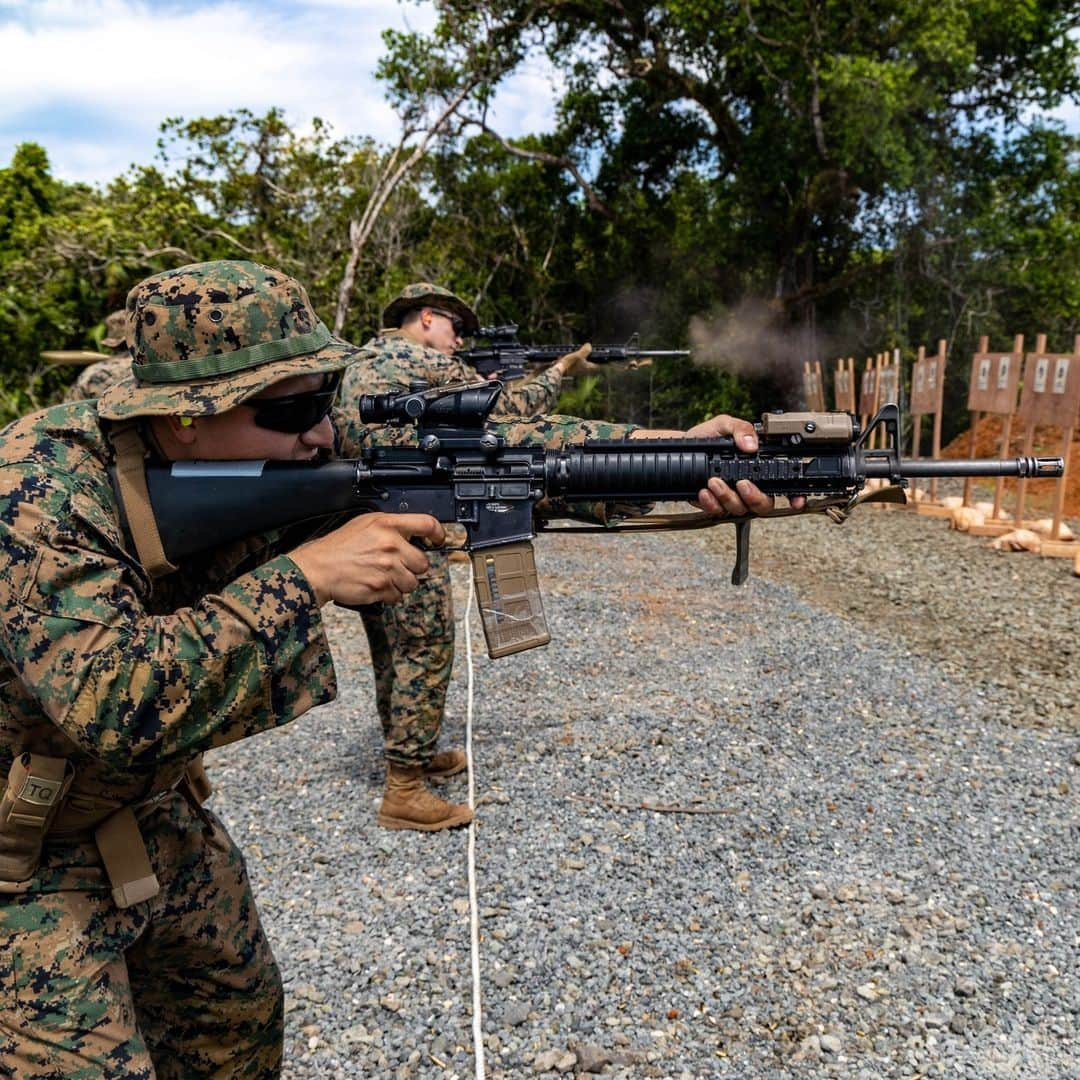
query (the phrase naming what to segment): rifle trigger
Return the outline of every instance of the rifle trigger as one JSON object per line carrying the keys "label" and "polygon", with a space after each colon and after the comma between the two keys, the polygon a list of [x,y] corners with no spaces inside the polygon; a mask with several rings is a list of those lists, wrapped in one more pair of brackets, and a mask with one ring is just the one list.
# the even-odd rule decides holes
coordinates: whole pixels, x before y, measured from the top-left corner
{"label": "rifle trigger", "polygon": [[731,579],[732,584],[738,586],[745,583],[749,575],[749,551],[750,529],[751,523],[750,519],[736,521],[734,525],[736,532],[736,557]]}

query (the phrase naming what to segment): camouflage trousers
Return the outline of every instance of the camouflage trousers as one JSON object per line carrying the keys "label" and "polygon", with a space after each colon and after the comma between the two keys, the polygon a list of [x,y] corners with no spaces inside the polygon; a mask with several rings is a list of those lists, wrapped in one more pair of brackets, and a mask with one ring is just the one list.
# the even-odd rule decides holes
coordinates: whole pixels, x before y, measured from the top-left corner
{"label": "camouflage trousers", "polygon": [[400,603],[363,612],[363,621],[368,638],[375,677],[377,707],[384,734],[384,754],[388,764],[409,767],[426,765],[435,755],[454,658],[454,622],[448,557],[443,552],[430,552],[431,569]]}
{"label": "camouflage trousers", "polygon": [[44,889],[0,898],[0,1074],[22,1080],[125,1080],[216,1078],[268,1078],[280,1076],[283,1034],[283,996],[279,973],[260,923],[240,851],[211,815],[212,831],[178,794],[153,809],[139,822],[161,890],[156,897],[123,910],[116,907],[104,879],[96,888],[48,888],[48,884],[101,875],[93,844],[50,846],[38,878]]}

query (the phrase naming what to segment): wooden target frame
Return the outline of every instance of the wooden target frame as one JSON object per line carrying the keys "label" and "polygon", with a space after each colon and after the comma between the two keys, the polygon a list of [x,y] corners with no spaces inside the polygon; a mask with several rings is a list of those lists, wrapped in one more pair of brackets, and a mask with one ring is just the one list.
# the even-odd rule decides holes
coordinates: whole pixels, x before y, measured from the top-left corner
{"label": "wooden target frame", "polygon": [[834,375],[834,406],[836,411],[849,413],[853,415],[857,414],[857,405],[855,389],[855,362],[853,356],[846,359],[842,358],[837,360]]}
{"label": "wooden target frame", "polygon": [[875,358],[867,357],[864,369],[861,376],[858,400],[858,412],[861,428],[864,432],[870,421],[878,409],[878,368],[880,364],[880,354]]}
{"label": "wooden target frame", "polygon": [[821,361],[804,361],[803,368],[803,396],[809,411],[818,412],[825,412],[824,386]]}
{"label": "wooden target frame", "polygon": [[[1052,528],[1048,543],[1043,543],[1043,554],[1072,554],[1077,544],[1063,544],[1060,539],[1069,462],[1068,458],[1080,408],[1080,334],[1075,335],[1073,353],[1047,353],[1046,348],[1046,334],[1039,334],[1034,352],[1027,354],[1025,361],[1019,415],[1025,426],[1024,455],[1033,453],[1035,426],[1041,424],[1059,427],[1063,432],[1062,456],[1065,462],[1064,474],[1057,481]],[[1016,522],[1017,528],[1022,525],[1025,493],[1027,478],[1018,480]],[[1055,550],[1054,542],[1066,550]]]}
{"label": "wooden target frame", "polygon": [[[1024,357],[1023,353],[1024,335],[1015,335],[1012,352],[990,352],[988,336],[980,337],[978,350],[973,354],[969,383],[968,408],[972,413],[970,458],[976,458],[976,434],[984,413],[1003,416],[1003,428],[998,457],[1007,457],[1011,440],[1013,416],[1016,410],[1017,397]],[[990,525],[1002,522],[1002,505],[1006,478],[998,477],[995,483],[995,497]],[[974,478],[965,478],[963,504],[970,507]]]}
{"label": "wooden target frame", "polygon": [[901,398],[902,385],[900,368],[899,349],[894,349],[890,363],[888,352],[881,354],[882,361],[878,377],[878,408],[889,403],[896,403],[898,407],[902,405]]}
{"label": "wooden target frame", "polygon": [[[910,401],[910,410],[913,422],[911,456],[916,459],[921,457],[922,421],[924,416],[929,415],[932,419],[931,457],[939,459],[941,451],[943,404],[943,395],[948,348],[946,339],[939,339],[936,353],[928,356],[925,346],[920,345],[917,351],[917,358],[913,367]],[[929,492],[930,501],[935,504],[938,500],[937,478],[931,478]],[[912,492],[916,491],[916,482],[912,480]]]}

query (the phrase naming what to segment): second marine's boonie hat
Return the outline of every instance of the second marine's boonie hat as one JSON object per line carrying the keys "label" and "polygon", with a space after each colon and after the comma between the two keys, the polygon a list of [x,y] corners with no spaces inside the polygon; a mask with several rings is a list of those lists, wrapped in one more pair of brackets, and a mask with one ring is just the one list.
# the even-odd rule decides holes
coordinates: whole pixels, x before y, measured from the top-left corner
{"label": "second marine's boonie hat", "polygon": [[110,313],[105,320],[105,335],[101,340],[101,345],[107,348],[114,349],[124,345],[126,341],[127,317],[126,309]]}
{"label": "second marine's boonie hat", "polygon": [[479,329],[479,320],[472,308],[457,296],[445,288],[426,282],[421,282],[406,286],[390,303],[382,313],[382,325],[384,329],[400,327],[402,318],[408,311],[419,308],[428,307],[444,309],[461,318],[466,336],[473,334]]}
{"label": "second marine's boonie hat", "polygon": [[134,287],[127,296],[127,338],[133,373],[107,390],[98,401],[98,415],[111,420],[150,415],[206,416],[227,411],[278,381],[298,374],[339,372],[355,360],[357,348],[333,336],[315,313],[302,284],[277,270],[250,261],[224,260],[189,265],[149,277]]}

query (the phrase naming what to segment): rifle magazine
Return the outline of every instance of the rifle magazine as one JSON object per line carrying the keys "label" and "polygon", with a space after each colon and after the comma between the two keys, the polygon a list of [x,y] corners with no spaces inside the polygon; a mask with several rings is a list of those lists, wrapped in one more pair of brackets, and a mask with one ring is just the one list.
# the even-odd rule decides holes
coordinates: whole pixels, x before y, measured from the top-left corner
{"label": "rifle magazine", "polygon": [[489,655],[493,659],[548,644],[550,640],[538,580],[532,543],[526,541],[472,551],[473,577]]}

